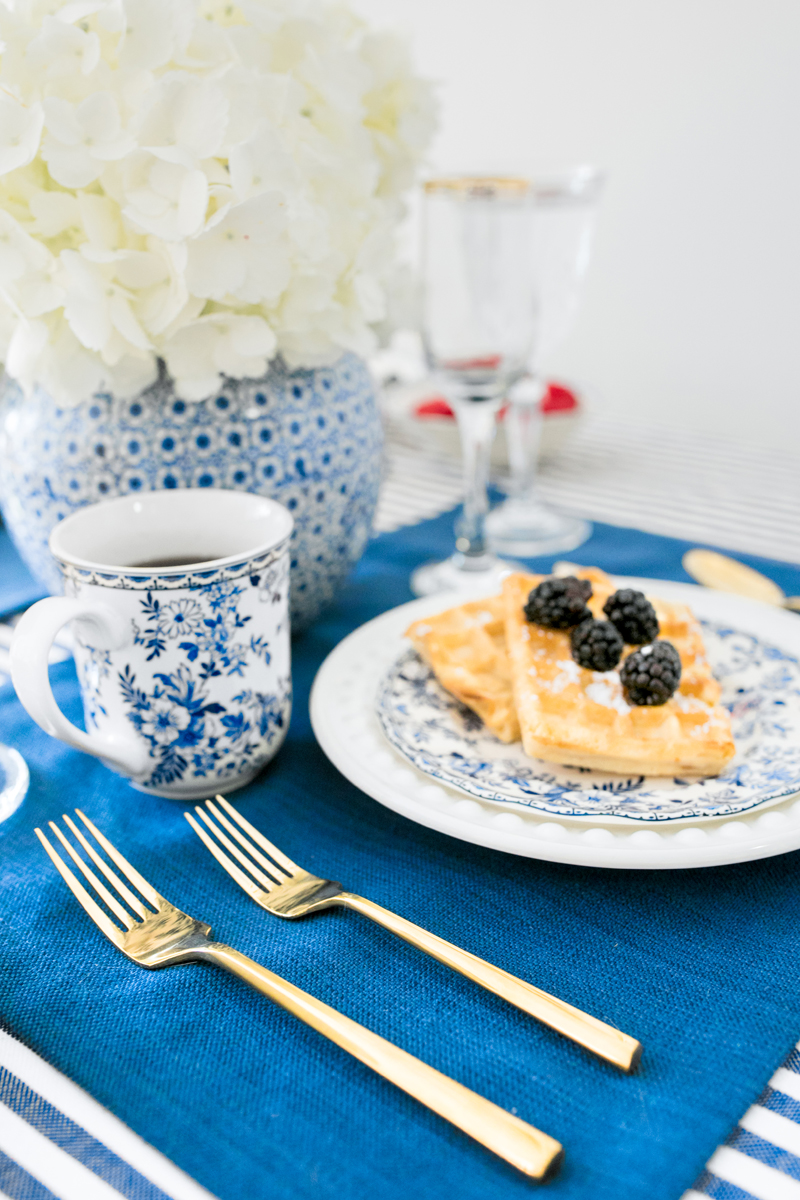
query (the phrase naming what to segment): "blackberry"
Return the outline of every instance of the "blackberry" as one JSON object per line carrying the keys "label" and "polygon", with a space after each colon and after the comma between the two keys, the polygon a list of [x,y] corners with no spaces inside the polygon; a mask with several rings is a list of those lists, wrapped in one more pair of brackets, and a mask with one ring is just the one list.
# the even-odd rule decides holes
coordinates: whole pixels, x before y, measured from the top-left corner
{"label": "blackberry", "polygon": [[586,620],[573,629],[571,636],[572,657],[581,667],[600,672],[612,671],[619,662],[624,646],[623,640],[614,625],[607,621]]}
{"label": "blackberry", "polygon": [[548,578],[531,591],[524,609],[526,620],[553,629],[566,629],[592,617],[586,603],[592,593],[591,583],[586,580],[579,580],[572,576],[556,578]]}
{"label": "blackberry", "polygon": [[659,634],[659,624],[654,608],[641,591],[626,588],[617,591],[606,601],[603,611],[622,636],[625,643],[633,645],[640,645],[652,642]]}
{"label": "blackberry", "polygon": [[620,672],[620,677],[628,704],[636,706],[652,705],[657,707],[667,702],[677,688],[681,677],[681,662],[677,649],[669,641],[657,640],[635,651],[625,660]]}

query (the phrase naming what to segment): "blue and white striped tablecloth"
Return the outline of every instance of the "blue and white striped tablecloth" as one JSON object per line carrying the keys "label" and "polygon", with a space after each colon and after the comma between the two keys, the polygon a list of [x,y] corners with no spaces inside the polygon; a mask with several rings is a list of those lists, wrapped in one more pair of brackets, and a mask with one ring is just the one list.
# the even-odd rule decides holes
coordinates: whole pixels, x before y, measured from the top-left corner
{"label": "blue and white striped tablecloth", "polygon": [[793,1200],[800,1198],[800,1048],[796,1047],[772,1078],[764,1092],[745,1114],[724,1145],[717,1149],[700,1178],[682,1200],[699,1200],[703,1195],[718,1200]]}
{"label": "blue and white striped tablecloth", "polygon": [[[213,1200],[210,1194],[63,1075],[9,1035],[0,1032],[0,1200],[167,1200]],[[703,1174],[681,1200],[800,1200],[800,1049],[795,1048],[773,1077],[763,1095],[746,1112],[725,1144],[716,1150]]]}
{"label": "blue and white striped tablecloth", "polygon": [[57,1070],[8,1034],[0,1032],[0,1200],[120,1200],[213,1200],[210,1194]]}
{"label": "blue and white striped tablecloth", "polygon": [[[779,451],[744,445],[720,435],[685,433],[658,425],[637,425],[617,419],[589,417],[553,459],[542,464],[538,486],[544,499],[578,515],[600,521],[794,563],[800,563],[800,464],[795,446]],[[387,470],[376,523],[380,531],[389,531],[442,512],[459,502],[462,487],[460,463],[455,456],[442,455],[417,443],[409,444],[407,430],[390,424],[386,461]]]}

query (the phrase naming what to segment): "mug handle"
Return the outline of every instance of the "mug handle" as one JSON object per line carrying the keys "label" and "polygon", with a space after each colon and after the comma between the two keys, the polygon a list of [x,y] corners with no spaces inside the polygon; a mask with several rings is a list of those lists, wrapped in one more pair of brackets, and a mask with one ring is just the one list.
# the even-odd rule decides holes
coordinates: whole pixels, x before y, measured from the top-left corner
{"label": "mug handle", "polygon": [[88,734],[70,722],[58,707],[50,685],[48,670],[48,656],[56,635],[65,624],[72,620],[78,621],[90,631],[93,646],[105,650],[122,649],[130,640],[129,624],[115,609],[102,603],[64,597],[50,597],[37,602],[26,611],[15,628],[10,652],[12,681],[20,702],[36,723],[47,733],[75,748],[105,760],[113,767],[127,775],[135,777],[147,773],[150,758],[148,748],[137,740],[134,734],[126,736],[111,732]]}

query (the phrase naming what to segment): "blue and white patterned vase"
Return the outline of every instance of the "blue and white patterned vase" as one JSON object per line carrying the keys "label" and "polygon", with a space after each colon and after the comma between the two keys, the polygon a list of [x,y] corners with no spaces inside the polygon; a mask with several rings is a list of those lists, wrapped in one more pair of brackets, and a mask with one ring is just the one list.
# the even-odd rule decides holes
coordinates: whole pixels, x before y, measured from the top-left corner
{"label": "blue and white patterned vase", "polygon": [[369,535],[380,480],[382,433],[371,377],[363,360],[348,352],[332,367],[291,371],[276,361],[262,379],[226,380],[216,393],[200,402],[178,400],[167,374],[133,399],[122,400],[104,392],[73,408],[60,406],[41,389],[25,401],[16,382],[6,377],[0,386],[0,505],[10,534],[28,566],[52,593],[61,591],[61,577],[46,545],[52,526],[81,506],[140,490],[189,487],[219,487],[261,493],[282,502],[291,512],[295,522],[291,548],[291,610],[293,631],[307,626],[331,600],[343,579],[361,555]]}

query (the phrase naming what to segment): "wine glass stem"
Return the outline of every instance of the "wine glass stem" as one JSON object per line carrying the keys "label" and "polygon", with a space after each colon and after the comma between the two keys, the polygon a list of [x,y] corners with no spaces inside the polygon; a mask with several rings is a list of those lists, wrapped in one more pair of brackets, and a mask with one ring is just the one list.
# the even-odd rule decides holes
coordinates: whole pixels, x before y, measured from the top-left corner
{"label": "wine glass stem", "polygon": [[496,425],[496,416],[502,398],[468,397],[454,398],[454,406],[462,444],[464,491],[463,508],[455,523],[456,551],[464,556],[464,568],[477,567],[486,554],[485,521],[489,508],[488,493],[489,461]]}
{"label": "wine glass stem", "polygon": [[537,400],[510,400],[505,416],[505,424],[510,474],[508,493],[513,500],[531,497],[535,490],[542,421],[541,398]]}

